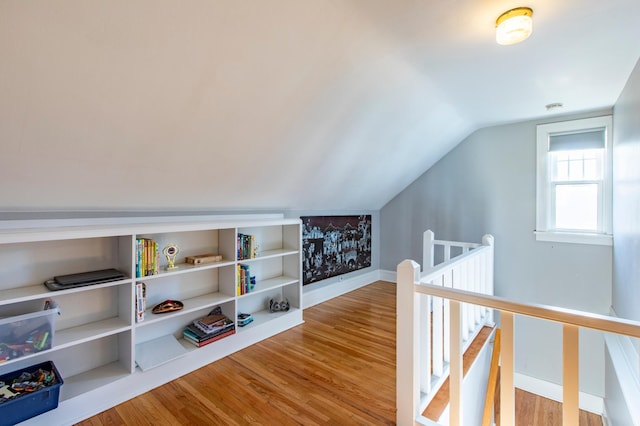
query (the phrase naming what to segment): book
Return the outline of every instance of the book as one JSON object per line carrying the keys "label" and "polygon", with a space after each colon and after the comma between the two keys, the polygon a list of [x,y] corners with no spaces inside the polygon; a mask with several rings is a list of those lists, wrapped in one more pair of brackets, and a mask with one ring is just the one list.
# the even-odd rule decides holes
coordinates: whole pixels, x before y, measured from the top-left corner
{"label": "book", "polygon": [[256,257],[257,251],[257,246],[255,236],[246,234],[238,233],[237,240],[237,257],[239,260],[248,259],[252,259]]}
{"label": "book", "polygon": [[253,288],[251,283],[253,278],[253,282],[255,286],[255,277],[250,276],[250,269],[249,265],[245,264],[238,264],[237,291],[237,295],[243,295],[249,293]]}
{"label": "book", "polygon": [[144,317],[146,306],[146,287],[145,283],[137,282],[136,285],[136,322],[140,322],[144,321]]}
{"label": "book", "polygon": [[234,328],[233,323],[232,323],[214,332],[208,333],[204,332],[193,324],[190,324],[185,327],[183,331],[183,335],[189,336],[193,339],[198,341],[207,339],[230,330]]}
{"label": "book", "polygon": [[136,277],[141,277],[153,275],[157,275],[159,272],[159,250],[157,242],[148,238],[138,238],[136,241],[136,263],[135,267]]}
{"label": "book", "polygon": [[230,319],[223,314],[213,314],[193,321],[193,325],[199,329],[206,333],[211,333],[219,330],[233,323]]}
{"label": "book", "polygon": [[185,340],[194,345],[198,347],[202,347],[209,344],[219,340],[225,337],[235,334],[235,329],[231,329],[215,335],[209,338],[201,340],[195,340],[185,335]]}

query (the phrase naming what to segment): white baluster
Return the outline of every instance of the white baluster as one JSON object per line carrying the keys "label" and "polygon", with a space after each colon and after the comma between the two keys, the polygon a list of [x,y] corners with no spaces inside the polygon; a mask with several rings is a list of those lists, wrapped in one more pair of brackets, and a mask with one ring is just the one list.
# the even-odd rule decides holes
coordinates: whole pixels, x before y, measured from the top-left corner
{"label": "white baluster", "polygon": [[[443,344],[444,346],[443,337],[444,328],[443,321],[443,307],[444,303],[442,298],[438,297],[432,297],[433,311],[433,337],[432,352],[433,374],[438,377],[442,377],[444,370],[444,351]],[[435,282],[432,284],[442,286],[441,276],[438,280],[440,282]]]}
{"label": "white baluster", "polygon": [[417,325],[420,319],[419,314],[419,297],[414,291],[414,283],[419,280],[420,266],[413,261],[405,260],[397,266],[397,319],[396,342],[396,404],[397,408],[396,419],[397,424],[410,425],[414,424],[420,400],[419,381],[417,372],[420,366],[418,344],[419,338]]}
{"label": "white baluster", "polygon": [[431,296],[425,295],[420,295],[420,312],[419,333],[420,339],[419,348],[420,354],[419,358],[421,363],[420,372],[420,388],[423,393],[428,394],[431,390],[431,317]]}

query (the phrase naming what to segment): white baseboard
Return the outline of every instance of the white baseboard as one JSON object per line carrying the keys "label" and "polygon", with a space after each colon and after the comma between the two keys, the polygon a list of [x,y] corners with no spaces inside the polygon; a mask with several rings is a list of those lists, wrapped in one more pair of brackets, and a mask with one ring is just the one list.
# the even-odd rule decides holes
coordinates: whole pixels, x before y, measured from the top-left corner
{"label": "white baseboard", "polygon": [[396,283],[397,283],[397,272],[395,271],[379,270],[379,279],[385,281]]}
{"label": "white baseboard", "polygon": [[[514,386],[525,391],[545,397],[558,402],[562,402],[563,387],[560,385],[518,373],[514,373]],[[580,409],[599,415],[603,414],[604,401],[602,397],[597,396],[580,391],[579,396],[579,405]]]}
{"label": "white baseboard", "polygon": [[379,270],[375,270],[364,274],[332,283],[325,286],[306,291],[303,294],[303,309],[313,306],[372,283],[381,279]]}

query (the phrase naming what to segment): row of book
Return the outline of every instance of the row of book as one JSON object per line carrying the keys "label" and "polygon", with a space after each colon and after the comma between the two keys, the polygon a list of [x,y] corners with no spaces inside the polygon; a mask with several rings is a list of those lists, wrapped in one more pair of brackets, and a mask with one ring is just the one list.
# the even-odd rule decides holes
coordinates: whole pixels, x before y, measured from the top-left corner
{"label": "row of book", "polygon": [[254,259],[257,255],[257,246],[254,235],[250,235],[246,234],[238,233],[237,240],[237,258],[240,260],[249,259]]}
{"label": "row of book", "polygon": [[237,264],[237,294],[238,296],[250,293],[254,289],[256,282],[255,276],[250,276],[250,266],[246,264]]}
{"label": "row of book", "polygon": [[233,321],[223,314],[220,307],[216,307],[206,316],[195,320],[190,324],[187,325],[183,331],[183,335],[184,339],[198,347],[201,347],[226,337],[235,333],[235,325]]}
{"label": "row of book", "polygon": [[136,238],[136,255],[135,257],[136,261],[135,268],[136,277],[143,277],[158,274],[159,268],[159,251],[157,242],[151,239],[145,238]]}

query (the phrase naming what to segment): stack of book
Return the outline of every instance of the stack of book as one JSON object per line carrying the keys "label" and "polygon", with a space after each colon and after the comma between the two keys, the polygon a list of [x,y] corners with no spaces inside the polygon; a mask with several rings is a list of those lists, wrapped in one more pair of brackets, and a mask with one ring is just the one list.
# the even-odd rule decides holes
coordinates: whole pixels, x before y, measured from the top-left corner
{"label": "stack of book", "polygon": [[235,326],[233,321],[223,314],[217,308],[208,315],[194,321],[183,330],[183,335],[186,340],[196,346],[201,347],[221,339],[235,333]]}

